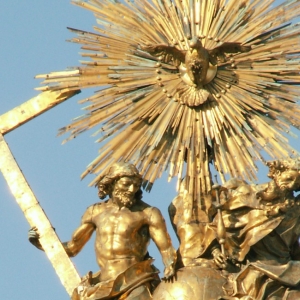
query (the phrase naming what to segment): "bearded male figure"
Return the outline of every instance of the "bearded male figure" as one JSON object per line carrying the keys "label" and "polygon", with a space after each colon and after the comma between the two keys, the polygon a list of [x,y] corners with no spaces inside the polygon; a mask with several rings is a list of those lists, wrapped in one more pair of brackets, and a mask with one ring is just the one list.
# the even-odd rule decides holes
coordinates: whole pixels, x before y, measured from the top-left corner
{"label": "bearded male figure", "polygon": [[269,183],[258,185],[250,185],[245,182],[233,179],[224,184],[223,188],[227,189],[227,199],[222,206],[222,216],[227,230],[226,249],[229,257],[242,264],[242,270],[238,274],[232,275],[226,287],[227,294],[231,296],[223,299],[272,300],[293,300],[300,299],[300,247],[299,243],[300,233],[300,196],[293,195],[300,190],[300,159],[288,159],[286,160],[268,162],[269,172],[268,177],[272,179]]}
{"label": "bearded male figure", "polygon": [[[142,194],[141,187],[142,179],[134,165],[126,163],[116,163],[111,167],[106,175],[100,179],[97,185],[100,199],[104,199],[108,194],[110,198],[104,202],[97,203],[89,207],[82,217],[81,224],[74,232],[70,241],[63,244],[67,253],[70,257],[77,255],[90,238],[93,232],[96,231],[95,251],[100,270],[96,275],[89,274],[74,291],[71,300],[130,299],[152,299],[153,283],[158,281],[157,269],[151,265],[153,260],[149,258],[147,248],[151,237],[160,251],[165,267],[164,275],[166,279],[173,276],[176,259],[176,254],[167,231],[164,219],[158,209],[147,204],[141,200]],[[34,229],[29,232],[29,240],[37,247],[42,250],[38,240],[38,233]]]}

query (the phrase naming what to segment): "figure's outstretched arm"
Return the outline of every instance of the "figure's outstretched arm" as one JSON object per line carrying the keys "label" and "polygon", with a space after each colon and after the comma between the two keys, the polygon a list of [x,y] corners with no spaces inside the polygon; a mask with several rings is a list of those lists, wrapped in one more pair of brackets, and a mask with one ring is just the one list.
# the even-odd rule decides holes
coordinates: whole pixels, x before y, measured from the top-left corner
{"label": "figure's outstretched arm", "polygon": [[95,225],[92,221],[94,206],[90,206],[85,212],[81,220],[81,225],[73,232],[71,240],[67,242],[64,242],[63,245],[67,253],[70,257],[73,257],[77,255],[88,241],[91,237],[95,229]]}
{"label": "figure's outstretched arm", "polygon": [[175,249],[174,249],[169,235],[166,226],[165,221],[160,211],[156,208],[152,207],[149,218],[149,229],[150,235],[153,240],[161,253],[163,262],[165,267],[164,275],[166,279],[170,278],[175,274],[176,253]]}
{"label": "figure's outstretched arm", "polygon": [[73,232],[71,240],[67,242],[62,243],[69,257],[73,257],[77,255],[90,238],[92,234],[95,229],[94,224],[90,223],[85,223],[81,225]]}
{"label": "figure's outstretched arm", "polygon": [[[71,257],[76,256],[87,242],[90,238],[92,234],[95,229],[95,225],[90,221],[91,219],[91,213],[89,208],[85,213],[82,218],[81,225],[73,232],[71,240],[67,242],[62,243],[66,252],[70,258]],[[39,235],[38,230],[35,226],[29,230],[28,237],[29,241],[36,247],[41,250],[44,251],[44,250],[39,241]]]}

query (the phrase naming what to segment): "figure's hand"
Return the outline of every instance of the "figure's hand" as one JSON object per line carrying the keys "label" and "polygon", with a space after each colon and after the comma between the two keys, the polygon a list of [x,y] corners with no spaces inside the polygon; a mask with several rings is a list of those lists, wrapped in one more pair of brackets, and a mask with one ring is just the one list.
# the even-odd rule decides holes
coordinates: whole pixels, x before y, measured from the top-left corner
{"label": "figure's hand", "polygon": [[37,227],[35,227],[35,226],[31,228],[28,232],[28,238],[30,242],[34,242],[34,241],[39,239],[40,237],[40,235],[39,235]]}
{"label": "figure's hand", "polygon": [[226,256],[223,254],[221,252],[219,248],[217,248],[212,251],[213,258],[214,256],[214,261],[218,268],[225,269],[227,265]]}
{"label": "figure's hand", "polygon": [[171,264],[171,265],[165,268],[164,273],[164,279],[167,280],[171,279],[175,274],[175,270],[173,264]]}
{"label": "figure's hand", "polygon": [[31,228],[28,232],[28,238],[31,244],[32,244],[39,249],[43,250],[42,249],[42,247],[39,241],[40,235],[39,235],[37,227],[35,227],[35,226]]}

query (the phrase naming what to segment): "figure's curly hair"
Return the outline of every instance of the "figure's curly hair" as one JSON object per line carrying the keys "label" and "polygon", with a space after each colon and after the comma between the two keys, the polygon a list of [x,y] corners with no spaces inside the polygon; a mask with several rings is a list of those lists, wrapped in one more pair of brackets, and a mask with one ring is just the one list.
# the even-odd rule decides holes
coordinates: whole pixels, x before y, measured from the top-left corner
{"label": "figure's curly hair", "polygon": [[[288,159],[271,161],[267,162],[267,167],[268,165],[269,169],[268,177],[272,179],[279,173],[281,173],[287,170],[292,170],[299,171],[299,178],[300,176],[300,157],[299,157],[292,159]],[[298,191],[300,190],[300,186],[299,189],[298,189],[294,191]]]}
{"label": "figure's curly hair", "polygon": [[[112,189],[114,182],[121,178],[126,176],[129,177],[134,177],[140,180],[140,187],[142,183],[142,177],[139,173],[138,171],[133,164],[132,164],[121,162],[118,163],[116,163],[109,169],[108,173],[101,178],[99,180],[95,185],[98,189],[98,195],[100,199],[104,199],[108,196],[112,197],[111,196],[112,192]],[[135,193],[135,198],[137,201],[142,199],[142,195],[143,193],[141,189],[140,189]]]}
{"label": "figure's curly hair", "polygon": [[282,172],[288,169],[300,171],[300,157],[292,159],[277,160],[267,162],[267,166],[269,167],[269,172],[268,177],[273,178],[275,174],[276,171],[280,171]]}

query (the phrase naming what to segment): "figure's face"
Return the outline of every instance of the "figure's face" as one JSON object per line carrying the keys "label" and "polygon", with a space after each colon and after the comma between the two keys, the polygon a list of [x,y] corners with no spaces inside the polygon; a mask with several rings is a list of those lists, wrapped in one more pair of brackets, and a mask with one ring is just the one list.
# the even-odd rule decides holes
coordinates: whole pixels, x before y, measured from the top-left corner
{"label": "figure's face", "polygon": [[140,181],[138,178],[134,177],[130,177],[124,176],[115,182],[113,187],[112,196],[113,200],[121,207],[125,206],[127,207],[131,207],[135,202],[135,196],[136,192],[140,189]]}
{"label": "figure's face", "polygon": [[277,185],[280,189],[281,190],[295,190],[299,188],[300,186],[300,176],[299,171],[295,170],[286,170],[282,172],[277,172],[279,173],[275,175],[274,179]]}

